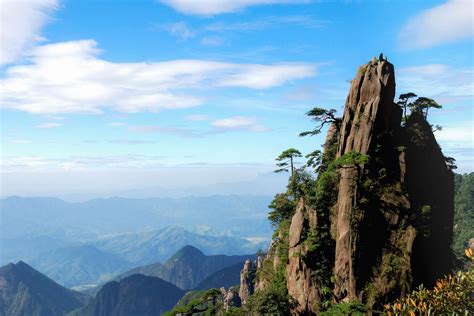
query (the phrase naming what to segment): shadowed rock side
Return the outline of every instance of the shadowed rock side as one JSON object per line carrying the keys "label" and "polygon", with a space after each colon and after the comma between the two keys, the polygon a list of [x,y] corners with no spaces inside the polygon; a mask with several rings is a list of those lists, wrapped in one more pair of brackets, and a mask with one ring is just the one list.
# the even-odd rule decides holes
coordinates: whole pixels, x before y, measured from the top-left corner
{"label": "shadowed rock side", "polygon": [[[378,306],[401,296],[420,284],[431,287],[437,278],[449,272],[452,268],[453,256],[450,247],[452,239],[454,192],[453,172],[449,169],[433,134],[431,126],[423,115],[415,111],[402,122],[403,110],[394,102],[395,90],[395,75],[393,65],[386,60],[373,58],[369,63],[360,67],[351,85],[342,120],[332,124],[328,131],[314,196],[305,196],[299,201],[289,227],[279,226],[262,265],[256,272],[257,277],[251,285],[241,283],[241,294],[245,295],[244,305],[251,291],[242,289],[242,285],[257,291],[264,290],[270,281],[265,277],[282,265],[286,268],[286,282],[288,293],[298,304],[292,309],[295,314],[319,314],[322,302],[341,302],[358,301],[371,306]],[[363,162],[347,159],[358,155],[365,157]]]}

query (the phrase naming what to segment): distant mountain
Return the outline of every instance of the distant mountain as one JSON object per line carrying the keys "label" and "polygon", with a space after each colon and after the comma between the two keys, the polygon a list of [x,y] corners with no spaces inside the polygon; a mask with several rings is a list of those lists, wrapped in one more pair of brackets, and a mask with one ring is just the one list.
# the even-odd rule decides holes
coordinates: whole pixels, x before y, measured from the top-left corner
{"label": "distant mountain", "polygon": [[[139,273],[159,277],[171,283],[184,290],[192,289],[203,280],[215,272],[233,265],[239,263],[242,269],[244,261],[249,258],[256,257],[251,255],[236,256],[216,255],[205,256],[199,249],[192,246],[185,246],[162,265],[158,264],[145,266],[140,268],[132,269],[133,273]],[[127,272],[118,278],[131,274],[132,272]]]}
{"label": "distant mountain", "polygon": [[135,274],[119,281],[113,281],[105,284],[92,301],[85,307],[72,313],[73,316],[107,316],[111,315],[118,316],[151,316],[160,315],[166,311],[171,309],[184,294],[182,290],[173,285],[159,278],[147,276],[139,274]]}
{"label": "distant mountain", "polygon": [[219,288],[223,287],[227,289],[240,283],[240,273],[244,265],[245,261],[243,261],[238,263],[215,272],[204,279],[197,284],[194,289],[197,290],[207,290],[213,288]]}
{"label": "distant mountain", "polygon": [[78,308],[84,305],[87,299],[85,295],[65,288],[61,286],[25,263],[21,261],[16,264],[11,263],[0,268],[0,315],[7,315],[44,316],[49,316],[64,315],[70,311]]}
{"label": "distant mountain", "polygon": [[0,199],[0,216],[5,224],[0,233],[0,238],[5,239],[39,236],[50,236],[67,240],[78,240],[83,241],[92,240],[104,235],[156,230],[171,225],[180,226],[190,230],[200,227],[208,226],[217,231],[241,237],[270,236],[271,228],[267,220],[268,206],[272,198],[268,196],[235,195],[223,196],[215,195],[210,197],[160,198],[136,199],[119,198],[97,199],[79,203],[70,203],[56,198],[31,198],[11,197]]}
{"label": "distant mountain", "polygon": [[[4,265],[10,262],[22,260],[27,262],[31,262],[36,257],[42,253],[54,250],[55,249],[80,245],[80,242],[73,242],[50,236],[27,236],[23,237],[10,239],[0,239],[0,265]],[[3,225],[1,228],[4,229]]]}
{"label": "distant mountain", "polygon": [[231,237],[220,237],[206,236],[193,233],[179,227],[167,227],[160,230],[151,232],[130,234],[106,238],[94,243],[97,248],[107,252],[116,254],[129,261],[140,265],[144,265],[159,262],[163,262],[169,258],[184,246],[191,245],[200,249],[208,254],[244,255],[242,254],[255,253],[261,249],[265,249],[267,242],[254,243],[247,240]]}
{"label": "distant mountain", "polygon": [[100,250],[90,245],[82,245],[73,247],[61,248],[44,253],[33,260],[31,264],[36,268],[62,285],[68,287],[72,287],[82,285],[98,284],[110,280],[119,273],[123,272],[132,267],[132,264],[115,255]]}

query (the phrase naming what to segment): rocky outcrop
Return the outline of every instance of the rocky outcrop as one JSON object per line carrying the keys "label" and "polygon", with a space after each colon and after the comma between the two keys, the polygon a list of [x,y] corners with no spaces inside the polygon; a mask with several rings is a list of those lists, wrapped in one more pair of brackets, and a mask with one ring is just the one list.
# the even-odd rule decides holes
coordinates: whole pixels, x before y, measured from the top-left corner
{"label": "rocky outcrop", "polygon": [[241,300],[238,291],[236,287],[232,287],[228,290],[223,292],[224,297],[223,299],[224,309],[227,313],[229,311],[231,307],[240,307],[241,305]]}
{"label": "rocky outcrop", "polygon": [[309,243],[306,241],[309,235],[317,229],[317,218],[316,211],[305,205],[303,199],[301,199],[294,215],[292,219],[289,234],[289,257],[286,269],[286,277],[288,293],[299,303],[293,312],[300,314],[307,312],[317,313],[320,300],[319,293],[319,285],[310,266],[306,262],[307,258]]}
{"label": "rocky outcrop", "polygon": [[248,259],[245,263],[240,275],[240,283],[239,296],[243,305],[246,303],[255,290],[255,285],[256,269],[252,261]]}

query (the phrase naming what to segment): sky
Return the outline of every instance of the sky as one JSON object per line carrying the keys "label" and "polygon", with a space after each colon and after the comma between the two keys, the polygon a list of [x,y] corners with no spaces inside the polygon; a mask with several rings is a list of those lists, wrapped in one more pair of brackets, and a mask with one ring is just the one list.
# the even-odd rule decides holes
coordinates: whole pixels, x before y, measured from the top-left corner
{"label": "sky", "polygon": [[396,66],[397,94],[411,92],[437,100],[444,108],[430,112],[430,121],[444,128],[435,134],[446,155],[456,158],[459,173],[474,171],[474,141],[473,2],[469,0],[420,1],[202,0],[73,1],[69,0],[0,0],[1,20],[0,66],[1,160],[1,195],[48,196],[87,198],[118,195],[145,196],[204,194],[273,194],[284,186],[285,176],[272,174],[276,156],[286,148],[295,147],[305,154],[320,148],[325,134],[302,139],[297,135],[313,126],[304,113],[315,106],[342,111],[350,82],[359,66],[382,52]]}

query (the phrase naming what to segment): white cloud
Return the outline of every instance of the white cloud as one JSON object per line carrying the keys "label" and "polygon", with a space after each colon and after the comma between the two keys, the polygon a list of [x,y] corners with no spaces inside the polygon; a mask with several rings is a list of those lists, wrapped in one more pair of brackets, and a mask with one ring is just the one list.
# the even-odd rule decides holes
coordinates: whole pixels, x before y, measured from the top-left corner
{"label": "white cloud", "polygon": [[470,68],[453,68],[447,65],[441,64],[429,64],[416,66],[400,68],[397,72],[397,89],[400,93],[413,92],[419,95],[434,98],[441,103],[449,103],[461,100],[471,100],[474,96],[474,71]]}
{"label": "white cloud", "polygon": [[222,22],[217,22],[210,24],[205,27],[205,31],[216,32],[251,32],[259,30],[263,30],[271,27],[288,25],[296,26],[296,25],[308,28],[320,28],[324,26],[328,23],[327,21],[319,20],[307,15],[289,15],[287,16],[267,16],[256,20],[244,21],[234,23]]}
{"label": "white cloud", "polygon": [[32,144],[33,142],[34,141],[23,139],[13,139],[15,140],[11,140],[10,143],[19,144]]}
{"label": "white cloud", "polygon": [[460,125],[458,122],[458,126],[453,127],[447,126],[449,127],[443,127],[442,130],[436,132],[436,139],[442,142],[454,142],[459,145],[459,144],[470,145],[471,148],[474,148],[474,129],[473,122],[468,122]]}
{"label": "white cloud", "polygon": [[42,27],[48,22],[50,13],[58,8],[58,0],[0,0],[0,64],[11,63],[24,54],[26,50],[32,47],[34,43],[42,40],[40,33]]}
{"label": "white cloud", "polygon": [[212,122],[212,126],[219,131],[227,131],[240,130],[256,132],[261,132],[269,130],[264,126],[258,123],[255,118],[246,117],[242,116],[235,116],[232,117],[216,120]]}
{"label": "white cloud", "polygon": [[209,116],[204,114],[195,114],[187,116],[186,115],[186,119],[192,121],[205,121],[209,120]]}
{"label": "white cloud", "polygon": [[243,64],[219,62],[203,60],[175,60],[159,62],[113,63],[99,58],[100,51],[94,40],[82,40],[44,45],[36,48],[31,52],[29,64],[13,66],[6,70],[5,77],[1,82],[1,107],[34,113],[52,114],[65,113],[99,113],[106,109],[123,112],[139,112],[143,111],[156,112],[166,109],[188,108],[200,105],[204,101],[199,92],[205,89],[224,87],[237,87],[253,89],[263,89],[275,87],[290,81],[315,76],[316,65],[304,63],[286,63],[266,65],[258,64]]}
{"label": "white cloud", "polygon": [[182,40],[186,40],[195,36],[196,32],[192,30],[188,27],[186,23],[181,21],[182,22],[178,22],[167,25],[164,26],[165,31],[166,30],[172,35]]}
{"label": "white cloud", "polygon": [[126,124],[122,122],[111,122],[106,125],[116,127],[122,126],[125,126]]}
{"label": "white cloud", "polygon": [[51,122],[47,123],[43,123],[36,126],[38,128],[46,129],[59,127],[63,125],[63,124]]}
{"label": "white cloud", "polygon": [[224,39],[220,37],[210,36],[206,36],[201,39],[201,43],[202,45],[211,46],[219,46],[223,44],[224,43]]}
{"label": "white cloud", "polygon": [[185,14],[207,16],[217,15],[218,14],[235,12],[251,6],[260,5],[283,4],[287,4],[308,3],[308,0],[160,0],[162,3],[171,7],[177,11]]}
{"label": "white cloud", "polygon": [[399,35],[400,45],[405,48],[426,48],[470,38],[474,37],[474,17],[473,19],[474,5],[472,0],[450,0],[445,3],[421,12],[417,15],[409,19],[402,29]]}

